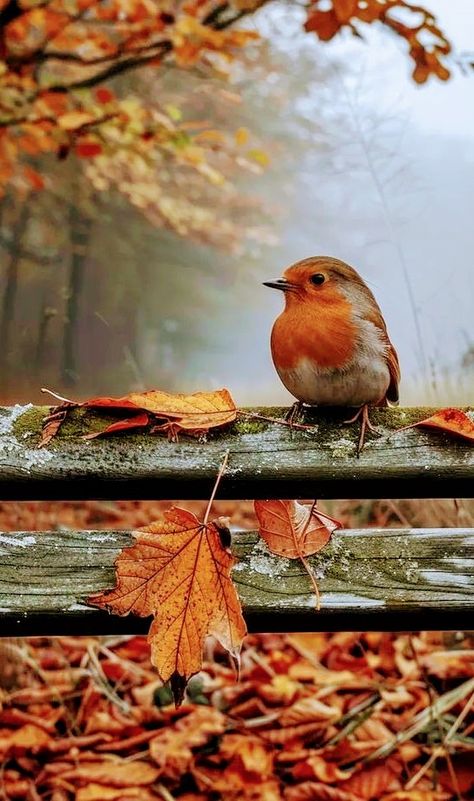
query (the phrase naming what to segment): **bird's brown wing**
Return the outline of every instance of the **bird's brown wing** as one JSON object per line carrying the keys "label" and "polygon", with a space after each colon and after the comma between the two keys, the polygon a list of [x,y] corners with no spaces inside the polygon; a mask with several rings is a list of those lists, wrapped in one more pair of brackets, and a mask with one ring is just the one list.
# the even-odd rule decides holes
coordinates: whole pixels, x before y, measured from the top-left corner
{"label": "bird's brown wing", "polygon": [[387,340],[389,348],[387,356],[387,363],[389,368],[390,378],[390,383],[386,395],[386,399],[392,403],[398,403],[399,397],[398,387],[401,375],[398,357],[394,348],[387,335]]}
{"label": "bird's brown wing", "polygon": [[396,351],[389,338],[385,322],[381,312],[373,296],[374,307],[369,314],[365,315],[380,331],[387,348],[387,354],[386,358],[390,376],[390,382],[385,397],[381,400],[380,405],[388,405],[389,402],[396,404],[399,399],[399,395],[398,388],[401,375],[399,361]]}

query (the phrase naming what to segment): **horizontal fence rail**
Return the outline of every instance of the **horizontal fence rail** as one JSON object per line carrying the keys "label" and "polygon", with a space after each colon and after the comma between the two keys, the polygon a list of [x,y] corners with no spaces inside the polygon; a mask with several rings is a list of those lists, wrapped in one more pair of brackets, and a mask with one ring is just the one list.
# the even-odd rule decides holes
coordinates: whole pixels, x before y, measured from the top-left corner
{"label": "horizontal fence rail", "polygon": [[[240,595],[249,629],[257,631],[326,630],[398,630],[471,628],[474,608],[474,529],[367,529],[335,531],[328,546],[309,560],[317,577],[321,593],[321,611],[316,611],[308,577],[297,560],[289,560],[272,555],[255,532],[241,532],[233,535],[233,550],[239,561],[232,574]],[[0,636],[19,636],[70,634],[141,633],[147,630],[150,622],[133,616],[119,617],[85,605],[87,596],[115,585],[113,562],[121,548],[132,543],[131,533],[123,531],[67,531],[51,532],[20,532],[0,534]]]}
{"label": "horizontal fence rail", "polygon": [[[42,420],[48,407],[0,407],[0,499],[163,499],[205,498],[209,496],[224,453],[229,452],[228,465],[219,487],[219,498],[331,498],[474,497],[474,449],[472,444],[441,434],[415,429],[396,431],[401,427],[430,415],[432,408],[378,409],[373,411],[372,418],[382,434],[377,438],[370,437],[359,459],[354,456],[359,427],[343,425],[348,409],[308,410],[304,422],[319,426],[311,431],[291,430],[283,425],[242,417],[229,429],[211,434],[205,442],[183,436],[175,443],[151,434],[122,434],[86,441],[82,437],[94,427],[104,427],[114,419],[74,410],[58,436],[45,448],[38,449]],[[281,418],[285,409],[244,410]]]}

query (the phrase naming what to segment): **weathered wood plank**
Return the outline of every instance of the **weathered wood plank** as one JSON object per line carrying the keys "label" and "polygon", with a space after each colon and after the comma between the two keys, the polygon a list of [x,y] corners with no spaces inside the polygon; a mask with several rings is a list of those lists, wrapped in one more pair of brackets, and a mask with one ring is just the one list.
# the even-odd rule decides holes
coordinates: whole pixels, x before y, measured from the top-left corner
{"label": "weathered wood plank", "polygon": [[[308,630],[397,630],[471,628],[474,609],[474,529],[391,530],[370,529],[335,532],[328,547],[310,560],[319,580],[322,597],[322,610],[316,613],[308,579],[298,562],[272,556],[255,533],[237,533],[233,539],[233,549],[240,561],[233,573],[242,601],[250,630],[267,631]],[[123,619],[86,606],[83,601],[92,593],[114,585],[113,561],[120,549],[131,542],[130,532],[104,531],[79,532],[60,532],[0,534],[0,635],[7,636],[145,632],[150,623],[132,616]]]}
{"label": "weathered wood plank", "polygon": [[[210,436],[206,443],[184,438],[177,444],[149,435],[123,435],[86,441],[80,437],[88,431],[104,427],[112,418],[88,416],[86,425],[83,412],[75,411],[64,427],[60,437],[44,449],[38,450],[39,433],[45,407],[0,408],[0,499],[208,498],[224,451],[229,450],[228,468],[219,488],[220,498],[311,497],[331,498],[368,497],[474,497],[474,448],[467,443],[419,430],[394,432],[400,427],[430,414],[433,409],[382,409],[373,411],[373,418],[384,436],[368,441],[360,459],[355,458],[356,427],[342,425],[348,410],[308,410],[305,421],[319,425],[315,431],[290,431],[286,426],[241,420],[228,431]],[[265,413],[279,418],[283,409],[265,409]]]}

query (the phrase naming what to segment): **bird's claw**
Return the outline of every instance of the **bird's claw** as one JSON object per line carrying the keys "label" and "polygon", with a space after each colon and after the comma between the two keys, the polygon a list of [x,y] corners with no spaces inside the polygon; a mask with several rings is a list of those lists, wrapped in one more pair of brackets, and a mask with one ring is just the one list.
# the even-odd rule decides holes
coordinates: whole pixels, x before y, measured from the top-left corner
{"label": "bird's claw", "polygon": [[289,423],[290,427],[296,424],[302,411],[303,405],[301,401],[296,401],[288,410],[285,416],[285,420]]}
{"label": "bird's claw", "polygon": [[371,422],[369,418],[369,408],[368,404],[363,404],[353,417],[342,422],[346,425],[352,424],[360,419],[360,433],[356,451],[356,455],[358,459],[362,451],[365,443],[365,435],[367,430],[377,436],[383,436],[383,432],[377,429]]}

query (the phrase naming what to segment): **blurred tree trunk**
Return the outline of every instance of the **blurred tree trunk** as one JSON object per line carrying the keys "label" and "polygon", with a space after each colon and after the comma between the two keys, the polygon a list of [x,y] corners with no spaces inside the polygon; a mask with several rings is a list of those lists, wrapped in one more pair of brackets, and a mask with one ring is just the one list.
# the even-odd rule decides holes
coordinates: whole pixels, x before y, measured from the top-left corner
{"label": "blurred tree trunk", "polygon": [[62,371],[62,380],[66,386],[71,386],[76,384],[78,380],[77,363],[77,342],[80,298],[84,280],[84,275],[86,264],[86,259],[93,221],[78,208],[71,204],[69,208],[69,217],[71,252],[70,266],[66,294],[66,305],[63,336]]}
{"label": "blurred tree trunk", "polygon": [[23,202],[13,226],[12,235],[8,242],[8,254],[6,262],[6,279],[1,308],[0,327],[0,363],[3,387],[5,387],[8,371],[8,364],[10,353],[11,331],[14,318],[15,306],[18,284],[18,267],[22,257],[22,241],[27,227],[29,216],[29,206],[28,202]]}

